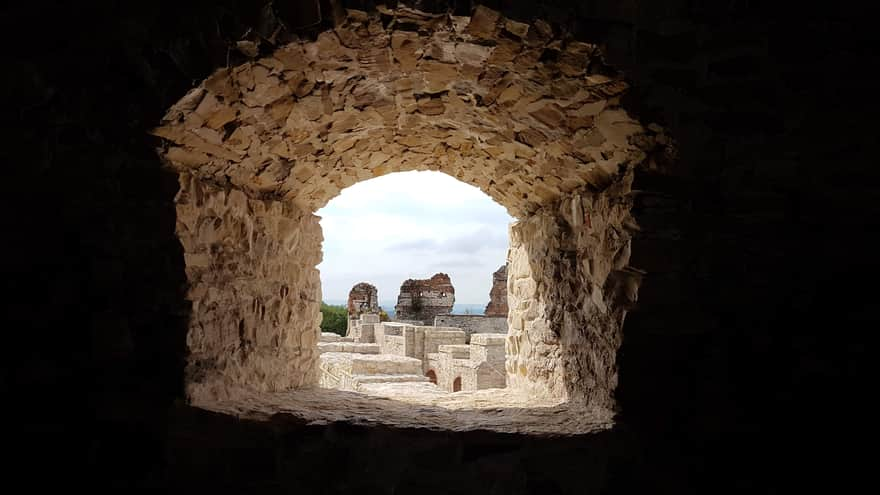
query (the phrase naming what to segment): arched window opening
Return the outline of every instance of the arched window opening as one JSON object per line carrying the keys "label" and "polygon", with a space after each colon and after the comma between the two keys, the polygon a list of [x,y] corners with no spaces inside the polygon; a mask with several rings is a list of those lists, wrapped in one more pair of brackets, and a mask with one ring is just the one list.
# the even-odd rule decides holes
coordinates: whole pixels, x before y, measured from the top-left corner
{"label": "arched window opening", "polygon": [[[556,407],[572,413],[567,432],[591,431],[581,407],[611,416],[617,379],[617,355],[626,313],[634,308],[643,271],[630,265],[631,239],[639,228],[631,214],[635,173],[674,161],[675,145],[661,126],[637,123],[623,106],[627,78],[606,65],[600,47],[569,39],[556,39],[548,24],[523,24],[494,14],[456,20],[400,14],[421,27],[408,31],[374,13],[353,15],[333,31],[296,41],[234,67],[219,69],[170,108],[153,134],[163,139],[160,156],[178,174],[177,233],[183,248],[192,312],[189,320],[187,394],[193,404],[214,409],[237,400],[258,402],[258,394],[282,394],[285,409],[324,419],[328,405],[362,400],[355,409],[377,421],[418,422],[413,415],[391,413],[376,396],[414,407],[457,407],[471,429],[478,427],[486,408]],[[326,233],[316,213],[333,199],[367,181],[404,172],[431,170],[480,189],[517,220],[510,225],[506,257],[482,275],[507,304],[487,304],[482,315],[435,311],[459,295],[451,286],[461,277],[432,264],[413,272],[406,296],[387,309],[369,286],[335,313],[321,306],[331,285],[321,279],[330,252],[321,248]],[[364,249],[382,238],[398,241],[397,264],[406,264],[400,252],[421,248],[408,242],[409,231],[390,228],[378,218],[362,218],[357,228],[371,237],[354,238],[349,242]],[[504,332],[481,332],[477,319],[501,318],[507,326]],[[537,41],[554,53],[551,58],[525,56]],[[462,263],[472,257],[474,244],[453,244]],[[320,328],[335,318],[344,330],[322,333]],[[465,332],[465,342],[438,330],[442,326]],[[465,386],[454,405],[444,399],[455,388]],[[433,355],[437,385],[425,376]],[[450,200],[438,209],[446,214],[456,203]],[[346,280],[351,298],[358,279]],[[320,394],[344,394],[321,403]],[[372,195],[361,206],[384,198]],[[540,416],[529,426],[540,430]],[[392,40],[379,50],[372,44]]]}
{"label": "arched window opening", "polygon": [[[506,389],[505,344],[508,328],[506,315],[485,316],[482,309],[493,305],[507,307],[507,291],[498,292],[492,275],[500,264],[504,267],[509,246],[507,231],[512,219],[503,208],[479,190],[439,172],[401,172],[366,181],[346,189],[319,212],[324,234],[324,256],[320,267],[325,307],[349,308],[347,328],[331,328],[332,314],[325,310],[319,353],[320,383],[326,388],[399,398],[403,397],[429,404],[444,402],[455,378],[467,374],[474,391]],[[355,302],[366,300],[379,301],[372,307],[355,306]],[[358,361],[369,359],[370,367],[358,367]],[[335,378],[350,374],[348,379]]]}

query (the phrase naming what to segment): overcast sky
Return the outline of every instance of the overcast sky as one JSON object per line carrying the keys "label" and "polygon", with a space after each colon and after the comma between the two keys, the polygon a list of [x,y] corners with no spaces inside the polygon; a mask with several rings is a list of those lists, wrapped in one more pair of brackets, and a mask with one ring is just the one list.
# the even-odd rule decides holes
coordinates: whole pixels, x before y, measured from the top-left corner
{"label": "overcast sky", "polygon": [[439,172],[404,172],[392,174],[358,183],[346,189],[317,213],[320,217],[324,236],[323,260],[320,266],[324,301],[345,301],[353,284],[367,281],[377,287],[380,301],[396,301],[400,285],[406,278],[428,278],[438,272],[448,273],[455,288],[456,303],[488,303],[492,273],[505,263],[508,245],[507,227],[513,220],[503,208],[478,189]]}

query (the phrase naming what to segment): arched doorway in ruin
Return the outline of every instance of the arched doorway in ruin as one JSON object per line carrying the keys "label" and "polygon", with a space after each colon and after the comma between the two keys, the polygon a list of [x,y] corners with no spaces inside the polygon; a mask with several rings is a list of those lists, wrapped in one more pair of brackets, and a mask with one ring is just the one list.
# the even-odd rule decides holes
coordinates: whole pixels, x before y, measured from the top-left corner
{"label": "arched doorway in ruin", "polygon": [[452,390],[453,392],[457,392],[461,391],[462,384],[462,380],[461,377],[456,377],[453,381]]}
{"label": "arched doorway in ruin", "polygon": [[507,355],[507,386],[536,395],[559,397],[574,402],[611,408],[616,380],[616,355],[626,310],[635,299],[641,273],[628,265],[630,232],[636,227],[629,212],[631,178],[664,140],[661,128],[644,128],[620,106],[627,87],[622,75],[605,66],[599,47],[572,40],[542,20],[525,25],[480,6],[471,17],[426,14],[409,9],[349,13],[345,21],[311,41],[296,42],[242,65],[218,70],[171,108],[153,133],[165,140],[160,156],[180,174],[177,232],[184,249],[193,310],[189,334],[188,395],[196,404],[233,396],[238,388],[267,392],[306,388],[316,383],[316,349],[321,288],[316,266],[321,260],[321,230],[313,213],[343,189],[359,181],[397,171],[437,170],[480,188],[519,220],[511,229]]}
{"label": "arched doorway in ruin", "polygon": [[432,368],[430,371],[429,369],[425,375],[429,380],[431,384],[437,384],[437,377],[436,373]]}

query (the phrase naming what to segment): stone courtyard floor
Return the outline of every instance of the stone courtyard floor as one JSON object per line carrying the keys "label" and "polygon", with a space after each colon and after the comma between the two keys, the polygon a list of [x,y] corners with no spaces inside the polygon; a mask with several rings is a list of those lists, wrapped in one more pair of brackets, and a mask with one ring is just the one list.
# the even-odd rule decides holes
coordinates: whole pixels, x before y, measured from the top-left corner
{"label": "stone courtyard floor", "polygon": [[593,433],[610,428],[613,424],[613,415],[609,410],[587,408],[551,400],[531,398],[509,389],[490,389],[467,392],[444,393],[427,383],[381,383],[364,385],[363,392],[352,392],[321,388],[313,388],[281,393],[263,393],[241,390],[236,392],[235,399],[210,403],[193,404],[204,409],[250,419],[269,419],[276,415],[290,416],[314,424],[345,422],[364,425],[377,424],[406,428],[421,428],[458,431],[479,430],[538,435],[575,435]]}

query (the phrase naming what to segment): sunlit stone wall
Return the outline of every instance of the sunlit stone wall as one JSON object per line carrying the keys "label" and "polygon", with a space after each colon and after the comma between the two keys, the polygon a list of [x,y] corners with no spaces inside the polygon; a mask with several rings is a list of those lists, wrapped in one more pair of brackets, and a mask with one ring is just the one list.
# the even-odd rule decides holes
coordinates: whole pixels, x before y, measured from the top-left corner
{"label": "sunlit stone wall", "polygon": [[189,289],[187,295],[193,305],[187,342],[190,354],[187,370],[187,394],[196,402],[226,398],[234,395],[237,387],[268,391],[278,391],[313,384],[316,379],[317,340],[319,335],[321,294],[319,274],[315,267],[320,261],[322,236],[317,217],[282,202],[250,199],[242,191],[217,188],[184,174],[177,200],[177,232],[184,249]]}
{"label": "sunlit stone wall", "polygon": [[626,172],[610,187],[601,193],[586,193],[572,195],[511,226],[508,274],[508,285],[510,306],[506,364],[509,386],[525,390],[534,395],[549,395],[605,407],[613,406],[612,393],[617,383],[616,355],[622,339],[622,325],[627,311],[636,299],[642,272],[629,266],[631,230],[636,228],[631,216],[628,196],[632,175],[632,170]]}

